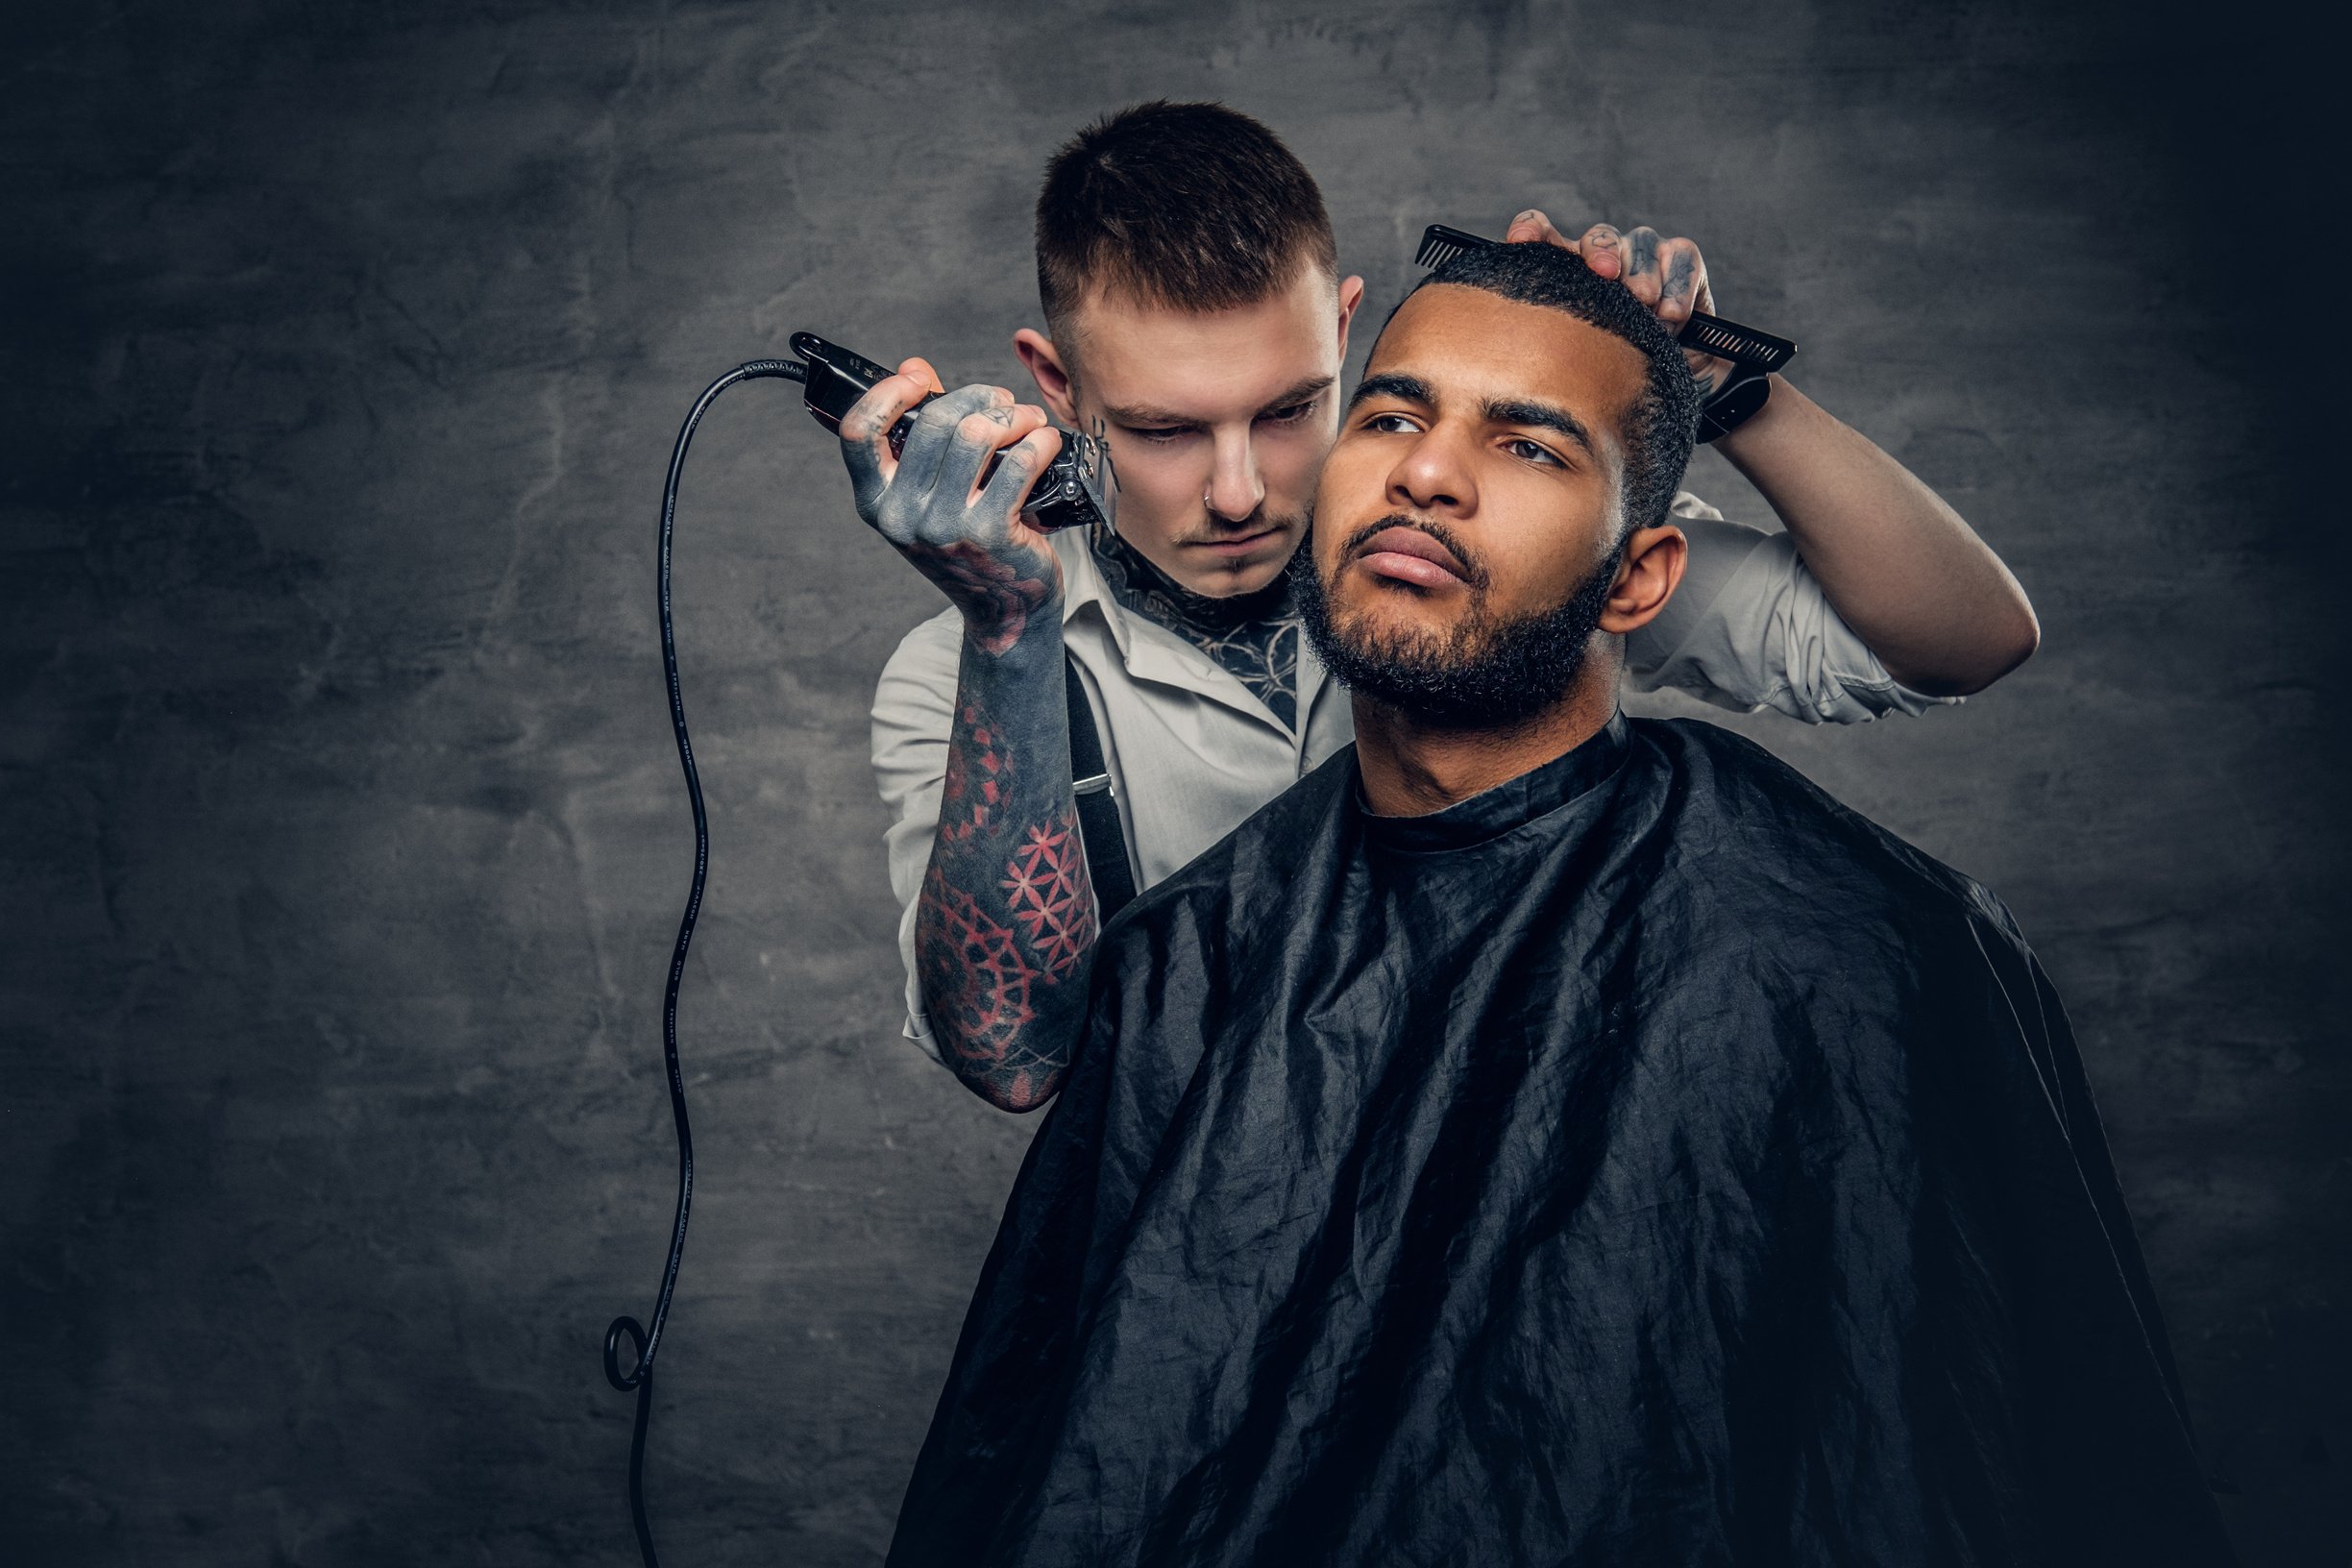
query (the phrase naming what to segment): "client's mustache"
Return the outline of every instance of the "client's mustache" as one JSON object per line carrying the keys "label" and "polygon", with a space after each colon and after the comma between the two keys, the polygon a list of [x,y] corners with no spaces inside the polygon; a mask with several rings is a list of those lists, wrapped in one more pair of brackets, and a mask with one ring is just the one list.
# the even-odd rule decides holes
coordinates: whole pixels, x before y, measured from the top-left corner
{"label": "client's mustache", "polygon": [[1342,561],[1355,557],[1374,537],[1388,529],[1402,527],[1420,532],[1435,541],[1454,557],[1466,583],[1474,590],[1483,590],[1489,586],[1490,576],[1481,560],[1440,523],[1401,513],[1393,513],[1361,527],[1348,538],[1339,555]]}

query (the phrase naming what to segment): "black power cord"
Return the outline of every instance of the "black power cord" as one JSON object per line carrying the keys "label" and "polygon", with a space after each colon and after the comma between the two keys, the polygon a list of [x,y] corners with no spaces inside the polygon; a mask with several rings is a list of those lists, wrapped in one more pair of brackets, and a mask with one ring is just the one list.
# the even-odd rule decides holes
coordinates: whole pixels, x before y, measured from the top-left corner
{"label": "black power cord", "polygon": [[[721,393],[739,382],[761,378],[804,381],[806,367],[793,360],[760,359],[743,363],[712,383],[695,403],[679,432],[669,468],[660,518],[658,584],[661,647],[672,722],[694,817],[696,852],[691,889],[676,939],[666,989],[663,1029],[667,1079],[679,1153],[679,1188],[673,1237],[649,1330],[628,1313],[616,1317],[608,1328],[603,1346],[604,1374],[617,1391],[637,1393],[629,1466],[628,1489],[633,1525],[645,1568],[659,1568],[644,1499],[643,1465],[650,1410],[653,1364],[680,1269],[693,1187],[692,1143],[677,1045],[676,1021],[679,988],[705,885],[708,861],[707,817],[682,703],[672,607],[672,548],[676,502],[684,460],[697,425]],[[630,1340],[633,1364],[625,1374],[619,1363],[622,1339]]]}

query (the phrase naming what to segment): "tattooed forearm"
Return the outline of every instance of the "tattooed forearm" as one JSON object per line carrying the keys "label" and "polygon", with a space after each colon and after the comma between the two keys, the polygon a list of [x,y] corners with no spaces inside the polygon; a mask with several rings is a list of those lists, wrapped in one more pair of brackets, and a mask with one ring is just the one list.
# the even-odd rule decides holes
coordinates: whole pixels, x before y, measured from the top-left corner
{"label": "tattooed forearm", "polygon": [[925,1004],[944,1059],[968,1087],[1005,1110],[1030,1110],[1057,1091],[1083,1017],[1086,966],[1098,927],[1067,768],[1068,742],[1058,637],[1036,637],[1002,649],[966,648],[936,839],[916,916],[917,963]]}
{"label": "tattooed forearm", "polygon": [[1046,979],[1055,981],[1074,968],[1094,940],[1094,912],[1074,801],[1052,823],[1023,829],[1023,840],[1006,868],[1009,873],[1002,884],[1015,918],[1021,925],[1028,944],[1043,964]]}
{"label": "tattooed forearm", "polygon": [[919,918],[918,954],[930,1019],[961,1061],[1002,1064],[1015,1055],[1020,1028],[1035,1017],[1028,997],[1037,972],[1020,951],[1013,932],[954,885],[935,863],[926,873]]}
{"label": "tattooed forearm", "polygon": [[1059,590],[1048,560],[1043,567],[1025,574],[1021,567],[979,545],[961,542],[938,547],[916,563],[966,613],[968,625],[984,651],[1001,655],[1022,638],[1037,612],[1057,607]]}

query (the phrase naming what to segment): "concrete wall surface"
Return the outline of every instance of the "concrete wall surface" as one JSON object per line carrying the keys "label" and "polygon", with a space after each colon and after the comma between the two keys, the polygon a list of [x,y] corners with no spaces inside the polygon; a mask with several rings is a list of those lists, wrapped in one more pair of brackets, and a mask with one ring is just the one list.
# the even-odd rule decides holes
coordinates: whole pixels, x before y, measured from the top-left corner
{"label": "concrete wall surface", "polygon": [[[1322,178],[1347,261],[1384,311],[1429,220],[1492,231],[1526,205],[1697,236],[1727,313],[1801,341],[1796,380],[1941,488],[2015,567],[2044,617],[2045,650],[1960,710],[1834,733],[1727,720],[2012,902],[2070,1005],[2232,1522],[2249,1563],[2345,1563],[2352,1450],[2352,1073],[2343,1040],[2343,724],[2321,700],[2342,669],[2340,504],[2306,474],[2297,402],[2342,372],[2284,333],[2329,294],[2327,254],[2308,241],[2267,36],[2251,52],[2143,9],[2034,5],[1237,2],[1128,8],[527,0],[387,5],[12,6],[4,25],[0,572],[0,1312],[10,1361],[0,1401],[0,1559],[30,1566],[627,1562],[627,1400],[604,1386],[597,1348],[609,1316],[650,1308],[675,1169],[659,1066],[660,990],[692,847],[657,672],[651,549],[663,460],[693,394],[797,328],[1013,385],[1012,331],[1037,319],[1027,223],[1041,160],[1084,119],[1139,97],[1217,97],[1269,120]],[[715,869],[682,1013],[700,1161],[697,1226],[663,1362],[650,1468],[656,1529],[673,1563],[876,1563],[1030,1122],[991,1112],[897,1038],[900,978],[864,717],[881,662],[938,597],[855,522],[833,445],[772,382],[723,399],[688,469],[676,556],[683,678],[710,796]],[[1739,517],[1770,516],[1712,453],[1692,483]]]}

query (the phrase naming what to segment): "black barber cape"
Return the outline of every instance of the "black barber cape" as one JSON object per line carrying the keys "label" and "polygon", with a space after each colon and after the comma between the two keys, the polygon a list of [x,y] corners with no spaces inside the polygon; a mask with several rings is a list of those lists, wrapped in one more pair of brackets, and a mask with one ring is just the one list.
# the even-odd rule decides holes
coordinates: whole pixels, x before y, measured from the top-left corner
{"label": "black barber cape", "polygon": [[1556,763],[1432,817],[1371,818],[1347,749],[1109,925],[1098,948],[1087,1036],[1012,1194],[898,1522],[891,1565],[1069,1565],[2208,1564],[2230,1553],[2189,1438],[2168,1345],[2061,1005],[2005,909],[1985,891],[1844,808],[1753,745],[1703,723],[1619,721]]}

